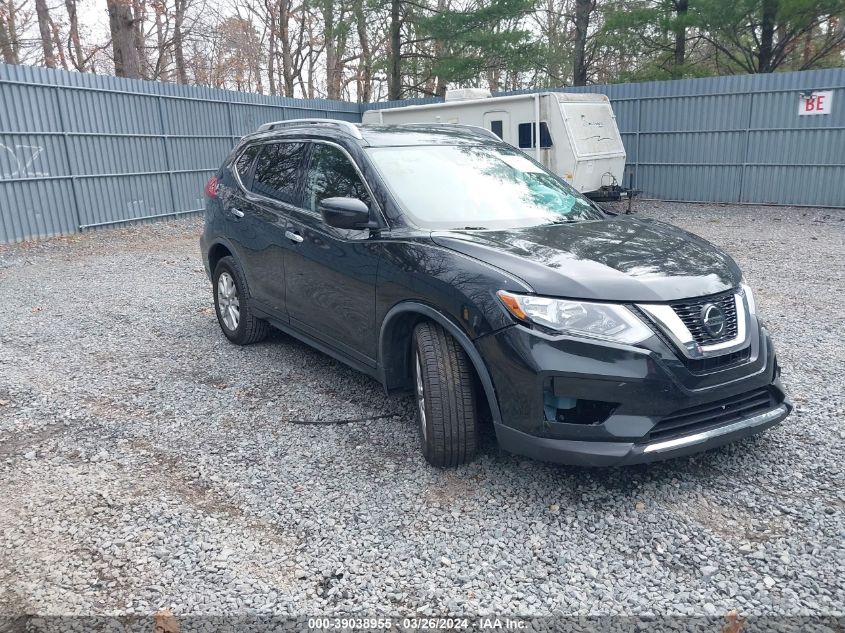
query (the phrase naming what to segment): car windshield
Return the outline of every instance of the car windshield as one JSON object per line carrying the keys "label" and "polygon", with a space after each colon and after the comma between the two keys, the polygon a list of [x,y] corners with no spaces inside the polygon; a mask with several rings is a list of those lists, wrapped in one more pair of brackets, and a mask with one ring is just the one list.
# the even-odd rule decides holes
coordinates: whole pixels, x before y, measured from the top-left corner
{"label": "car windshield", "polygon": [[416,225],[430,229],[501,229],[602,219],[603,213],[565,182],[539,166],[517,150],[499,146],[404,146],[368,148],[368,152],[376,167],[404,210]]}

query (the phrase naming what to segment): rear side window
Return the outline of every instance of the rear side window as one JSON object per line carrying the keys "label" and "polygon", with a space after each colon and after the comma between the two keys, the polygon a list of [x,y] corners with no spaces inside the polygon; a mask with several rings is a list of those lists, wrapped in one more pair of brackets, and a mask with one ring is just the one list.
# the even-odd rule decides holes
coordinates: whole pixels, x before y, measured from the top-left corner
{"label": "rear side window", "polygon": [[305,150],[305,143],[272,143],[263,145],[257,160],[250,189],[258,194],[290,204],[297,204],[296,195],[298,182],[299,170]]}
{"label": "rear side window", "polygon": [[363,182],[359,176],[354,166],[343,152],[334,146],[316,143],[313,150],[306,182],[305,207],[317,213],[321,199],[332,197],[349,197],[358,199],[371,207],[371,198]]}
{"label": "rear side window", "polygon": [[[518,147],[521,149],[531,148],[535,148],[534,135],[534,129],[535,125],[529,122],[527,123],[520,123],[518,127],[518,139],[519,143]],[[540,148],[549,148],[553,146],[547,123],[540,121]]]}
{"label": "rear side window", "polygon": [[246,148],[237,159],[234,166],[236,172],[244,186],[249,188],[251,184],[249,180],[251,176],[250,170],[255,159],[260,149],[260,145],[253,145]]}

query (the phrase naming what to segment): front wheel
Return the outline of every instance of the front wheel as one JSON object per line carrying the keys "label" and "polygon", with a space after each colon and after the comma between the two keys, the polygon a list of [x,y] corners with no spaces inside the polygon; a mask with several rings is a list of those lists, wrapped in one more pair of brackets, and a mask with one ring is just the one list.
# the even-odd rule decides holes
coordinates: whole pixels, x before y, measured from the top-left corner
{"label": "front wheel", "polygon": [[473,382],[473,369],[468,357],[457,341],[440,326],[431,322],[419,323],[414,331],[412,354],[412,370],[416,403],[416,412],[423,453],[429,463],[436,466],[455,466],[472,461],[477,449],[478,435],[477,412]]}

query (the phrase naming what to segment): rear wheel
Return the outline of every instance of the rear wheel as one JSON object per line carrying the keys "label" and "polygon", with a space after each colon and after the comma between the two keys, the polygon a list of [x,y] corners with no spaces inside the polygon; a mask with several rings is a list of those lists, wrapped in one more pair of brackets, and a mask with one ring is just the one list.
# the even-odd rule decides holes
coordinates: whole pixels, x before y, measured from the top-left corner
{"label": "rear wheel", "polygon": [[214,299],[218,322],[225,336],[232,342],[239,345],[245,345],[264,340],[269,330],[269,324],[265,321],[254,316],[251,309],[251,300],[243,273],[234,258],[228,256],[222,258],[216,266],[213,276]]}
{"label": "rear wheel", "polygon": [[470,462],[476,453],[478,437],[477,411],[473,386],[473,369],[468,357],[457,341],[440,326],[430,322],[423,322],[415,328],[413,338],[412,369],[418,427],[424,456],[429,463],[436,466],[454,466]]}

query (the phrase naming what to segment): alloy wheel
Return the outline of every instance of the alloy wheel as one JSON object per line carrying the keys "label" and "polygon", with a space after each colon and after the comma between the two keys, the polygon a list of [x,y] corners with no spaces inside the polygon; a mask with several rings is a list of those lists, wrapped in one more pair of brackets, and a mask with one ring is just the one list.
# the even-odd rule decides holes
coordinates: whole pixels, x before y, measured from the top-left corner
{"label": "alloy wheel", "polygon": [[230,331],[234,332],[238,327],[240,320],[240,305],[237,287],[232,277],[228,272],[224,271],[220,275],[217,282],[219,312],[225,326]]}

